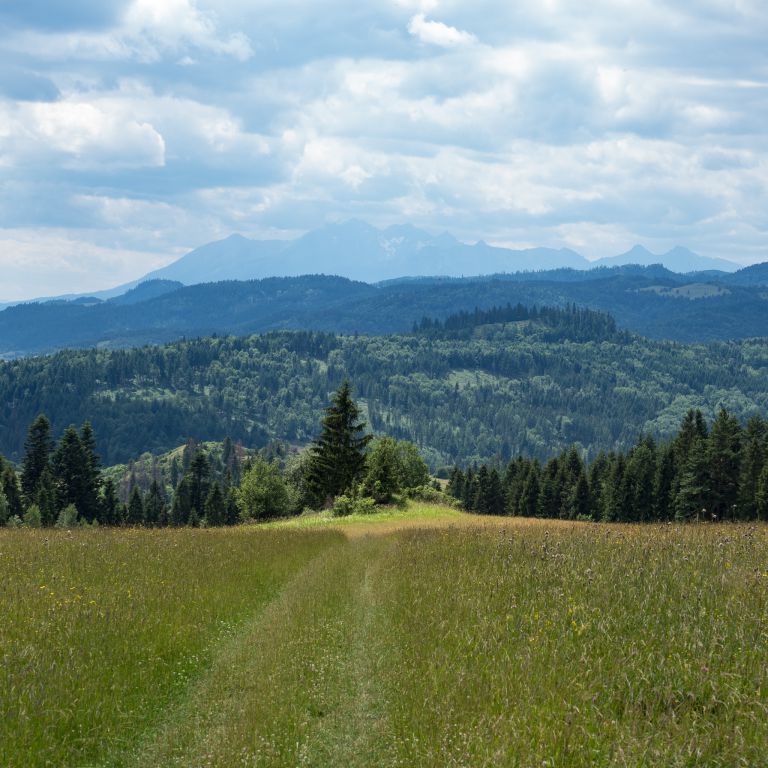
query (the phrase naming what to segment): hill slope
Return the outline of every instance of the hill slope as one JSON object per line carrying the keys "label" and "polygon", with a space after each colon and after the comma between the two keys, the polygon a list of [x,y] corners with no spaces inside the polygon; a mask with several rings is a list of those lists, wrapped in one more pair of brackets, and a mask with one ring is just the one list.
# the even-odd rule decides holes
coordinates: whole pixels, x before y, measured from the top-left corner
{"label": "hill slope", "polygon": [[[660,267],[599,269],[592,272],[561,270],[551,273],[500,275],[482,279],[403,279],[375,285],[319,275],[290,278],[270,278],[258,281],[224,282],[181,287],[169,281],[143,284],[125,297],[96,303],[62,302],[18,305],[0,312],[0,355],[7,358],[69,347],[105,346],[112,348],[170,341],[184,337],[214,334],[245,334],[285,329],[325,330],[330,332],[380,334],[406,332],[424,316],[442,318],[453,312],[513,303],[559,305],[573,303],[614,314],[620,327],[651,337],[689,342],[745,338],[768,335],[768,293],[762,285],[737,285],[738,272],[730,284],[700,276],[691,282]],[[754,268],[747,281],[759,280],[761,273]]]}
{"label": "hill slope", "polygon": [[70,423],[92,420],[105,463],[124,461],[148,451],[162,452],[183,444],[187,439],[220,440],[227,436],[256,448],[275,438],[302,445],[313,439],[330,394],[346,376],[352,380],[373,430],[419,443],[432,466],[490,460],[520,453],[544,458],[578,441],[590,456],[602,448],[628,448],[642,431],[671,435],[689,407],[702,407],[709,417],[721,403],[742,419],[768,407],[768,340],[691,347],[630,337],[599,322],[566,324],[535,316],[527,321],[489,322],[458,328],[455,334],[427,330],[414,336],[358,337],[290,331],[249,338],[208,338],[134,350],[62,352],[52,356],[0,363],[0,452],[16,460],[21,457],[27,426],[41,410],[50,417],[58,434]]}

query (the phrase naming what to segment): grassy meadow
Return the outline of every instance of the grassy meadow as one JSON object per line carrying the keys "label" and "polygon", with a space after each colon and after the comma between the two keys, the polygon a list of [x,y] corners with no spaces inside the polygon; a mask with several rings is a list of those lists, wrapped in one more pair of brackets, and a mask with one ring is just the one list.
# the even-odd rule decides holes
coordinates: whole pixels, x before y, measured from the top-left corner
{"label": "grassy meadow", "polygon": [[217,530],[0,531],[0,655],[0,765],[9,766],[487,766],[752,766],[764,764],[768,748],[768,527],[747,525],[627,526],[479,518],[425,505],[412,505],[406,510],[341,522],[318,515],[267,526]]}

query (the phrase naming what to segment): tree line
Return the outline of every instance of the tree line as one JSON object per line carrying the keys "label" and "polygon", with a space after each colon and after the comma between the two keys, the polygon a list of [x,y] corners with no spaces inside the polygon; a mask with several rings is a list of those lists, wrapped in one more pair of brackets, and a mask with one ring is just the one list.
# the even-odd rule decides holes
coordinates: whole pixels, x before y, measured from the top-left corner
{"label": "tree line", "polygon": [[120,501],[115,482],[103,474],[93,429],[88,421],[78,429],[70,425],[56,443],[53,439],[50,421],[42,414],[29,426],[20,473],[0,456],[0,525],[39,527],[69,527],[79,524],[143,526],[218,526],[301,513],[305,509],[333,508],[336,514],[370,511],[377,504],[390,504],[399,493],[443,499],[441,492],[430,484],[429,468],[413,444],[384,437],[373,439],[352,396],[350,384],[346,381],[336,390],[322,420],[320,433],[307,451],[271,458],[266,451],[246,459],[242,466],[231,440],[225,440],[221,458],[216,460],[193,442],[187,444],[180,464],[174,456],[169,481],[157,472],[146,490],[134,482],[124,503]]}
{"label": "tree line", "polygon": [[750,418],[744,426],[723,407],[709,426],[700,410],[689,409],[675,437],[659,443],[650,436],[644,436],[628,451],[601,452],[589,463],[575,446],[543,463],[536,459],[517,457],[501,469],[492,465],[471,466],[465,470],[457,467],[451,472],[447,491],[469,511],[484,514],[621,522],[712,520],[768,520],[768,421],[758,415]]}

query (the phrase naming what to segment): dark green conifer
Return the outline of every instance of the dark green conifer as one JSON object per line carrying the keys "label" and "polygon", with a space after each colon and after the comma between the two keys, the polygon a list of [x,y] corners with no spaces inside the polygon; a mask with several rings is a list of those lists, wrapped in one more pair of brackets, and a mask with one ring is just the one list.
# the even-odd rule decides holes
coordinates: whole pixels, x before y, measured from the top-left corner
{"label": "dark green conifer", "polygon": [[327,407],[322,422],[322,430],[311,449],[311,456],[308,472],[309,485],[317,501],[322,503],[348,491],[360,480],[365,468],[365,450],[372,437],[365,434],[366,423],[361,420],[359,409],[352,398],[350,383],[346,380],[333,396],[331,405]]}
{"label": "dark green conifer", "polygon": [[141,493],[138,486],[133,486],[127,508],[127,514],[126,523],[130,526],[136,526],[144,524],[144,506]]}
{"label": "dark green conifer", "polygon": [[144,521],[149,526],[163,526],[167,524],[166,496],[157,480],[153,479],[148,492],[144,501]]}
{"label": "dark green conifer", "polygon": [[37,417],[29,428],[27,438],[25,442],[25,454],[22,463],[21,488],[23,501],[26,506],[30,506],[35,503],[40,479],[44,471],[48,467],[53,447],[53,441],[51,435],[51,426],[46,416],[42,414]]}
{"label": "dark green conifer", "polygon": [[214,482],[211,486],[205,502],[205,517],[208,525],[215,527],[225,525],[227,516],[226,501],[219,482]]}

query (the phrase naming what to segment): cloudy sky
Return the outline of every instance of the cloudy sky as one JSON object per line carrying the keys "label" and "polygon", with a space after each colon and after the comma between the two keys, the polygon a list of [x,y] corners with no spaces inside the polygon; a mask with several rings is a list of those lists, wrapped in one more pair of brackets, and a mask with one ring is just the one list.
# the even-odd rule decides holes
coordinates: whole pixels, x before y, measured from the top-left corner
{"label": "cloudy sky", "polygon": [[105,287],[139,276],[194,247],[236,231],[254,237],[290,237],[327,222],[357,217],[378,225],[408,221],[435,232],[447,229],[461,238],[519,246],[571,246],[590,258],[620,253],[639,241],[659,253],[681,243],[701,253],[747,263],[768,260],[768,6],[765,0],[439,0],[67,0],[11,0],[0,5],[0,300]]}

